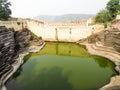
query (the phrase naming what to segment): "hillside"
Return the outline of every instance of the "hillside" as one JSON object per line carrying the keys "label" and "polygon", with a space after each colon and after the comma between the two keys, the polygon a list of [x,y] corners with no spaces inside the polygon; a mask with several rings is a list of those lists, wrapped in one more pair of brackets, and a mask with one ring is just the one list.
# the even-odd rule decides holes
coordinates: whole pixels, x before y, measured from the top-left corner
{"label": "hillside", "polygon": [[64,14],[66,15],[54,16],[44,15],[36,16],[34,19],[41,21],[48,22],[70,22],[75,21],[75,22],[83,20],[86,20],[94,16],[95,15],[89,14]]}

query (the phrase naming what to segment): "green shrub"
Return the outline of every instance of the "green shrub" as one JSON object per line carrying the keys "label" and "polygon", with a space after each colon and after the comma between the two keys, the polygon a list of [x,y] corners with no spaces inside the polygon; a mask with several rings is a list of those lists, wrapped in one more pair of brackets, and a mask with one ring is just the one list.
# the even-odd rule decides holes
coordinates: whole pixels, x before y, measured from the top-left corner
{"label": "green shrub", "polygon": [[95,18],[96,22],[101,23],[106,23],[112,20],[111,16],[110,15],[108,10],[106,9],[101,10],[98,14],[97,14]]}

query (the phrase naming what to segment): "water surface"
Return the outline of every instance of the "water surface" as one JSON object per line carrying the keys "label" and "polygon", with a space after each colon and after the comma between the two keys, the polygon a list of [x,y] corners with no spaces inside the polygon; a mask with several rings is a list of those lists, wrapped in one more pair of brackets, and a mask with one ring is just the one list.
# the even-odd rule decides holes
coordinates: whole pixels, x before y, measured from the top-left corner
{"label": "water surface", "polygon": [[36,53],[32,53],[28,55],[24,58],[25,62],[17,73],[13,76],[13,78],[7,85],[9,89],[7,90],[96,90],[108,83],[109,83],[110,77],[114,75],[116,75],[116,73],[114,69],[115,65],[107,59],[102,57],[94,56],[90,55],[83,46],[77,45],[79,44],[67,43],[63,43],[47,42],[46,45],[40,52]]}

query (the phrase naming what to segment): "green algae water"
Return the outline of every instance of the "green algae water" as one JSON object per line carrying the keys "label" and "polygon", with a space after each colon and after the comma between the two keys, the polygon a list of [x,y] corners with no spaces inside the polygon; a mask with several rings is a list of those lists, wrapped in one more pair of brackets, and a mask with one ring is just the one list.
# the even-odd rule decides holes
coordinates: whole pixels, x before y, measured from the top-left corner
{"label": "green algae water", "polygon": [[18,71],[20,73],[16,73],[13,77],[11,81],[7,84],[8,90],[97,90],[106,84],[109,83],[111,77],[115,75],[116,75],[116,71],[114,69],[115,65],[107,59],[102,57],[90,55],[83,46],[77,45],[79,44],[67,43],[61,43],[51,42],[47,42],[46,45],[40,52],[36,53],[32,53],[28,55],[24,58],[25,62]]}

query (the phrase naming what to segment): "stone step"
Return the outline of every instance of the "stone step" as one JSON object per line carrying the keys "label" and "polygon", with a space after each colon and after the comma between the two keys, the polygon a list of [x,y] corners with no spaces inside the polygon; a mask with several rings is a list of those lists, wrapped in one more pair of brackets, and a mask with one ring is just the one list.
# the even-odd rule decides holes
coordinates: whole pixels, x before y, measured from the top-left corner
{"label": "stone step", "polygon": [[99,46],[95,44],[93,47],[94,49],[98,49],[104,51],[109,52],[120,55],[120,53],[116,52],[115,49],[114,49],[110,47],[103,46]]}
{"label": "stone step", "polygon": [[0,33],[8,32],[9,30],[4,26],[0,26]]}
{"label": "stone step", "polygon": [[111,53],[112,51],[106,48],[95,45],[93,45],[92,48],[99,51],[103,51],[106,52]]}
{"label": "stone step", "polygon": [[[108,58],[108,56],[110,56],[110,58],[112,58],[111,60],[113,60],[113,58],[116,59],[114,61],[118,61],[120,59],[120,53],[117,52],[115,50],[114,51],[109,50],[105,48],[102,48],[103,47],[99,48],[99,46],[98,47],[96,45],[93,45],[90,47],[96,51],[103,53],[101,55],[103,54],[106,55],[107,58]],[[114,56],[114,57],[111,56]],[[114,58],[115,57],[115,58]]]}
{"label": "stone step", "polygon": [[6,27],[4,26],[0,26],[0,31],[5,31],[6,29]]}
{"label": "stone step", "polygon": [[14,51],[14,50],[5,49],[7,50],[5,51],[1,51],[2,55],[1,53],[0,57],[4,57],[8,56],[9,58],[9,55],[13,55]]}
{"label": "stone step", "polygon": [[[12,37],[5,37],[7,38],[2,39],[4,38],[0,39],[0,42],[3,42],[6,41],[4,42],[14,41],[14,38]],[[8,41],[8,40],[9,40],[10,41]]]}
{"label": "stone step", "polygon": [[1,53],[7,53],[10,49],[11,48],[7,48],[5,47],[1,49]]}
{"label": "stone step", "polygon": [[13,34],[13,31],[11,31],[7,29],[6,30],[8,31],[4,32],[1,33],[5,34],[10,34],[8,33]]}
{"label": "stone step", "polygon": [[13,71],[13,67],[11,66],[8,71],[7,71],[0,77],[2,81]]}
{"label": "stone step", "polygon": [[0,72],[0,79],[2,76],[3,75],[10,70],[12,66],[8,65],[1,71]]}
{"label": "stone step", "polygon": [[0,72],[1,72],[5,69],[7,65],[6,64],[2,66],[1,65]]}
{"label": "stone step", "polygon": [[5,67],[5,63],[0,63],[0,70],[4,65]]}
{"label": "stone step", "polygon": [[[12,56],[11,55],[7,55],[1,58],[4,58],[4,61],[3,62],[7,63],[7,61],[12,59]],[[8,56],[9,56],[9,57],[8,58]]]}
{"label": "stone step", "polygon": [[12,37],[14,38],[14,37],[13,33],[8,33],[10,32],[6,33],[2,33],[2,35],[0,35],[0,38]]}

